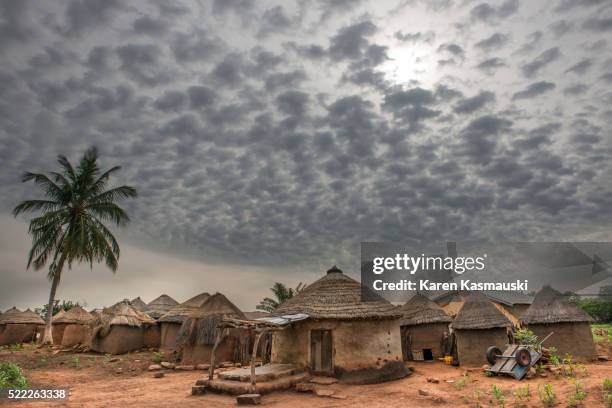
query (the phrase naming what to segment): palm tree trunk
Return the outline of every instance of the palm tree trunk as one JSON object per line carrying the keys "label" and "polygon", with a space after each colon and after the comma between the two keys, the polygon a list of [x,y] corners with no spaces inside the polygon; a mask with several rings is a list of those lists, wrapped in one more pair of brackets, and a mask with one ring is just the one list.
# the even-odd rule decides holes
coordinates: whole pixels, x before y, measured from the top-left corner
{"label": "palm tree trunk", "polygon": [[47,312],[45,322],[45,327],[43,337],[41,341],[42,346],[43,345],[49,344],[53,345],[52,326],[53,309],[54,307],[56,291],[59,284],[63,267],[67,254],[63,253],[61,256],[56,268],[53,274],[51,289],[49,297],[49,302],[47,306]]}

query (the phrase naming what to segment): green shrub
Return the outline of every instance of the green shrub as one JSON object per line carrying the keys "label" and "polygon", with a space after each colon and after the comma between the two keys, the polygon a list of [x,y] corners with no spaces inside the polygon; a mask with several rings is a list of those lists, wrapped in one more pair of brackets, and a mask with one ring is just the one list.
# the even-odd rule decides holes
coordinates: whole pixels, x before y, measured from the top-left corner
{"label": "green shrub", "polygon": [[15,363],[4,362],[0,364],[0,388],[5,388],[22,389],[27,388],[28,384],[27,380],[23,374],[22,370]]}
{"label": "green shrub", "polygon": [[154,352],[153,354],[152,361],[157,364],[161,363],[163,361],[164,357],[164,353],[162,352]]}
{"label": "green shrub", "polygon": [[557,398],[552,386],[553,385],[546,383],[543,388],[538,387],[539,397],[544,406],[551,407],[555,405],[557,401]]}
{"label": "green shrub", "polygon": [[530,330],[525,328],[514,331],[514,335],[515,343],[525,345],[534,345],[538,344],[538,337]]}
{"label": "green shrub", "polygon": [[603,390],[607,392],[611,392],[612,394],[612,379],[608,378],[605,378],[603,381]]}
{"label": "green shrub", "polygon": [[586,397],[587,395],[585,391],[583,390],[583,386],[580,382],[576,381],[574,381],[575,390],[573,394],[568,398],[568,406],[572,408],[580,406],[582,402]]}

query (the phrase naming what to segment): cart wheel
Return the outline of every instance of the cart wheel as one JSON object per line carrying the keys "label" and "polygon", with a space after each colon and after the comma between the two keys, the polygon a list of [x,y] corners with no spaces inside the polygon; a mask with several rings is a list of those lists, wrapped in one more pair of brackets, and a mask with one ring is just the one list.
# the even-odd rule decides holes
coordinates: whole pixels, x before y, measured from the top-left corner
{"label": "cart wheel", "polygon": [[492,346],[487,349],[486,354],[487,361],[488,361],[490,365],[494,365],[496,362],[498,356],[502,355],[502,351],[497,347],[496,346]]}
{"label": "cart wheel", "polygon": [[527,367],[531,364],[532,358],[530,353],[528,349],[524,347],[521,347],[516,350],[515,355],[516,363],[523,367]]}

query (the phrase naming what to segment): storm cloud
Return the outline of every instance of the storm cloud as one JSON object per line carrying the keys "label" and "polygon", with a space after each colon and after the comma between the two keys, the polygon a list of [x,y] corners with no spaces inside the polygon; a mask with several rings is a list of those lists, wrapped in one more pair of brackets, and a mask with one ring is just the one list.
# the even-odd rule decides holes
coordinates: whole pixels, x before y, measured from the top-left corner
{"label": "storm cloud", "polygon": [[[360,241],[468,239],[572,240],[609,238],[612,189],[609,179],[612,151],[609,83],[611,78],[611,3],[599,0],[536,2],[514,0],[465,2],[383,1],[220,1],[136,2],[63,0],[56,2],[0,2],[0,223],[21,199],[36,196],[36,190],[19,182],[23,170],[54,170],[56,155],[65,154],[75,161],[89,145],[98,146],[103,166],[122,165],[117,182],[135,185],[140,197],[126,205],[133,222],[123,233],[128,244],[170,259],[187,254],[191,260],[262,282],[249,299],[263,296],[273,281],[309,281],[335,262],[355,275]],[[17,301],[19,285],[48,285],[41,273],[35,282],[14,262],[2,272],[13,289],[1,293],[0,310]],[[180,269],[167,276],[158,271],[153,280],[156,288],[181,277]],[[118,273],[143,277],[132,257]],[[115,297],[138,287],[135,280],[122,280]],[[180,264],[192,283],[197,281],[197,266]],[[2,229],[3,242],[10,242],[10,231]],[[27,241],[17,254],[25,260]],[[207,291],[229,290],[220,283]],[[66,293],[76,293],[67,280]],[[176,297],[188,298],[188,289]]]}

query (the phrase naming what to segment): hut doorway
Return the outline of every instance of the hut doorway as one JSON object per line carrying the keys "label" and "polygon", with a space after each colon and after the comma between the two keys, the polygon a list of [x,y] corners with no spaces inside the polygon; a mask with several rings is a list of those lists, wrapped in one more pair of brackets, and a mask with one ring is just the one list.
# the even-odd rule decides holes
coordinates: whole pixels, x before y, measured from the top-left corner
{"label": "hut doorway", "polygon": [[311,330],[311,369],[316,373],[332,374],[333,369],[332,358],[332,335],[331,330]]}

